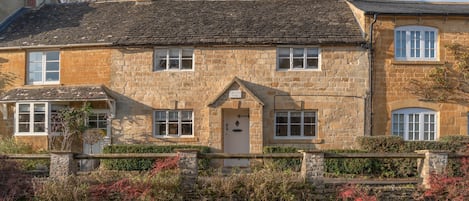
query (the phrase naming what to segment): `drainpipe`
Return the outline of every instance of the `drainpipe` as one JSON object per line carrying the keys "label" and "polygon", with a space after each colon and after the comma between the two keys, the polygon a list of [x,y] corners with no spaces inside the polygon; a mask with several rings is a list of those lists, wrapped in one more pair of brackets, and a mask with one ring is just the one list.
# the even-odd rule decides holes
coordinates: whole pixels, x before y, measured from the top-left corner
{"label": "drainpipe", "polygon": [[374,13],[373,17],[373,21],[370,25],[370,29],[369,31],[370,35],[369,40],[369,84],[370,87],[369,90],[370,98],[369,96],[370,109],[369,113],[370,117],[369,124],[370,122],[369,128],[369,132],[370,136],[372,135],[373,127],[373,92],[374,94],[373,87],[373,65],[374,59],[373,61],[374,56],[373,43],[373,31],[374,25],[377,21],[378,13]]}

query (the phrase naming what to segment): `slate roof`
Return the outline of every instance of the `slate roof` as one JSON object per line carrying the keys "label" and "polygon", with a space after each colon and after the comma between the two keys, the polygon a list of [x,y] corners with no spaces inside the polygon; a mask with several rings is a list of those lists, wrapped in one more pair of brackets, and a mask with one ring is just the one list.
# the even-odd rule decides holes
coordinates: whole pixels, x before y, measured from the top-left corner
{"label": "slate roof", "polygon": [[13,46],[56,45],[93,43],[111,43],[115,45],[211,45],[215,44],[228,45],[291,44],[326,44],[361,43],[365,42],[358,25],[351,11],[343,0],[262,0],[240,1],[235,0],[215,1],[205,1],[199,0],[189,1],[159,0],[150,5],[135,5],[136,2],[78,3],[47,5],[38,10],[28,12],[14,21],[4,32],[0,33],[0,47]]}
{"label": "slate roof", "polygon": [[59,86],[55,87],[51,87],[29,88],[20,88],[14,89],[7,91],[4,95],[0,97],[0,102],[32,101],[88,101],[107,100],[112,99],[105,91],[104,87],[100,86]]}
{"label": "slate roof", "polygon": [[380,1],[358,0],[350,0],[348,1],[366,13],[364,14],[373,14],[377,13],[382,14],[414,15],[469,15],[469,3],[440,3],[418,2],[409,2],[395,1],[391,2],[387,1]]}

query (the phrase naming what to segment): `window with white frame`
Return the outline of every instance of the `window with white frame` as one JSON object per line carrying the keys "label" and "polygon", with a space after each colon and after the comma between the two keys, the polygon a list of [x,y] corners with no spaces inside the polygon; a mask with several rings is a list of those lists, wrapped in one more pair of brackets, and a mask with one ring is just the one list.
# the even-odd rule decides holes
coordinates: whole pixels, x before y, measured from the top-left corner
{"label": "window with white frame", "polygon": [[403,26],[395,29],[395,41],[394,45],[395,49],[395,56],[396,60],[411,61],[417,61],[421,60],[426,61],[437,61],[437,56],[438,30],[434,28],[430,27],[422,26]]}
{"label": "window with white frame", "polygon": [[16,134],[46,134],[46,131],[48,123],[47,117],[48,111],[48,103],[16,103],[16,122],[15,120],[16,128]]}
{"label": "window with white frame", "polygon": [[193,70],[193,48],[155,48],[154,53],[155,62],[154,67],[154,71],[175,70]]}
{"label": "window with white frame", "polygon": [[405,140],[414,141],[423,140],[428,141],[432,141],[437,139],[437,113],[432,110],[420,108],[407,108],[398,110],[392,112],[392,135],[399,136]]}
{"label": "window with white frame", "polygon": [[60,113],[67,107],[68,107],[67,105],[59,104],[54,104],[50,106],[50,132],[55,134],[59,134],[63,132],[63,125],[61,121],[62,121]]}
{"label": "window with white frame", "polygon": [[316,47],[304,47],[306,48],[300,47],[281,47],[277,49],[277,69],[282,70],[318,70],[320,63],[320,49]]}
{"label": "window with white frame", "polygon": [[158,137],[170,136],[171,137],[176,137],[193,136],[193,112],[188,110],[158,110],[154,112],[154,135]]}
{"label": "window with white frame", "polygon": [[88,121],[87,119],[88,127],[91,128],[98,128],[100,129],[107,130],[107,125],[108,113],[105,111],[92,111],[92,113],[88,115]]}
{"label": "window with white frame", "polygon": [[28,52],[27,83],[34,85],[49,84],[60,84],[60,55],[59,51],[34,51],[34,52]]}
{"label": "window with white frame", "polygon": [[279,111],[275,113],[275,137],[280,138],[313,138],[317,136],[317,112],[313,111]]}

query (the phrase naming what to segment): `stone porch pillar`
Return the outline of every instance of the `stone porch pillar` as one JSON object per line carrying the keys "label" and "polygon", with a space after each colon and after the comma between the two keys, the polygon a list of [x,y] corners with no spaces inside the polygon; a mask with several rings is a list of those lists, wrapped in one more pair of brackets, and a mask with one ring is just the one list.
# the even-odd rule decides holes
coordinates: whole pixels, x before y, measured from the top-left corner
{"label": "stone porch pillar", "polygon": [[425,155],[425,159],[418,159],[418,162],[417,167],[420,174],[420,177],[423,179],[422,184],[426,189],[431,188],[430,183],[430,178],[432,174],[442,174],[447,166],[448,160],[448,151],[443,151],[421,150],[417,150],[416,153]]}

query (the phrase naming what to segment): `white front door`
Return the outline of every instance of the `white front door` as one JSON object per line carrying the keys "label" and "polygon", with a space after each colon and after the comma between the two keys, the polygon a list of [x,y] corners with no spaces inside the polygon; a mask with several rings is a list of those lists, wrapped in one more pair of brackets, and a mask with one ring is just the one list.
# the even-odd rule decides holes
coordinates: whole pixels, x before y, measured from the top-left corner
{"label": "white front door", "polygon": [[[249,130],[249,109],[223,109],[224,115],[223,127],[224,143],[224,153],[250,153]],[[249,159],[224,159],[224,166],[229,167],[249,167]]]}

